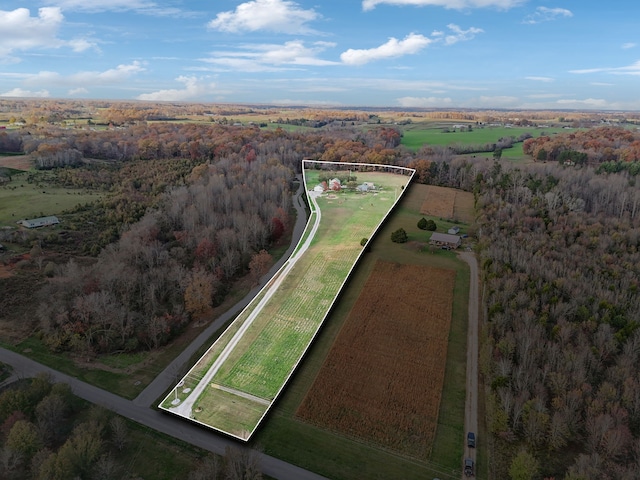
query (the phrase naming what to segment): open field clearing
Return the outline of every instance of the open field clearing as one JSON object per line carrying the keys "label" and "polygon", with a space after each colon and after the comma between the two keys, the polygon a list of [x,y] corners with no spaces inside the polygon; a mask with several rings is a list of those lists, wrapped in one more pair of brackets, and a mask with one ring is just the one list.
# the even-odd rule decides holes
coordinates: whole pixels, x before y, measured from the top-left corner
{"label": "open field clearing", "polygon": [[360,438],[417,458],[427,458],[434,440],[445,370],[455,277],[455,271],[416,265],[404,265],[378,261],[350,313],[319,374],[297,413],[300,418],[318,426]]}
{"label": "open field clearing", "polygon": [[[517,138],[521,135],[527,133],[534,137],[562,133],[566,133],[567,130],[560,127],[552,128],[533,127],[477,126],[471,122],[472,132],[453,128],[454,123],[445,123],[439,122],[423,124],[419,123],[402,127],[403,133],[402,144],[413,150],[417,150],[425,145],[444,146],[458,144],[468,145],[477,144],[495,143],[502,137],[513,137]],[[509,149],[503,150],[503,158],[523,158],[522,146],[520,143]],[[491,152],[485,154],[491,156]]]}
{"label": "open field clearing", "polygon": [[19,220],[59,214],[80,204],[90,202],[100,198],[100,193],[36,183],[27,183],[27,173],[12,175],[12,180],[0,187],[0,225],[10,225],[15,226],[15,222]]}
{"label": "open field clearing", "polygon": [[[162,408],[244,440],[248,439],[280,392],[318,331],[356,261],[362,252],[361,239],[370,237],[386,216],[409,181],[412,171],[398,169],[402,174],[375,172],[358,172],[358,180],[376,184],[376,190],[365,194],[353,191],[332,191],[330,195],[314,193],[317,209],[313,223],[306,226],[314,232],[303,235],[303,244],[263,290],[236,319],[228,329],[161,404]],[[307,191],[316,184],[319,171],[305,169]],[[348,175],[346,171],[336,172],[331,175]]]}
{"label": "open field clearing", "polygon": [[423,202],[420,208],[420,214],[446,219],[450,219],[468,223],[473,222],[473,193],[444,187],[430,185],[426,187],[426,194]]}

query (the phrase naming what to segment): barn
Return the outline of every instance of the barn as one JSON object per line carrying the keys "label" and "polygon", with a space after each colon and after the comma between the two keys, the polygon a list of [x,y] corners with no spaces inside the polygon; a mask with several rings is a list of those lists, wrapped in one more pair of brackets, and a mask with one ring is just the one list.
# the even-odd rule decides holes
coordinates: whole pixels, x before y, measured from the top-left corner
{"label": "barn", "polygon": [[461,237],[457,235],[446,234],[435,232],[433,232],[430,239],[430,244],[440,247],[448,249],[453,249],[458,248],[461,244]]}

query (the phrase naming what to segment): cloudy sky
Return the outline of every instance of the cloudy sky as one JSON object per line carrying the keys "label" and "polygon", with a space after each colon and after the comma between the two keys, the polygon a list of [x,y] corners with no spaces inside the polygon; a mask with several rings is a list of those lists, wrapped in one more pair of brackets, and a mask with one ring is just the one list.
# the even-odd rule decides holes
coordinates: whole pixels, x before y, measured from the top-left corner
{"label": "cloudy sky", "polygon": [[244,103],[406,107],[534,108],[640,110],[640,1],[634,0],[307,0],[0,0],[0,97],[80,98]]}

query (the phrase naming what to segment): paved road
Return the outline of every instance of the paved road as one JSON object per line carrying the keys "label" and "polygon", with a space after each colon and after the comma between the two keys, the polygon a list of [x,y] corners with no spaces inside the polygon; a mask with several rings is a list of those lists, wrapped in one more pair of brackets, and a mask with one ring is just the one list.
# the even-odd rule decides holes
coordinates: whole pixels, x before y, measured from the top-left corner
{"label": "paved road", "polygon": [[[226,446],[233,446],[244,449],[239,443],[181,419],[152,409],[145,406],[137,405],[133,402],[54,370],[16,353],[0,348],[0,361],[13,366],[15,377],[24,378],[32,377],[42,372],[47,372],[51,374],[55,381],[69,384],[76,395],[92,403],[100,405],[134,421],[217,454],[224,455]],[[285,480],[323,480],[323,477],[267,455],[259,454],[262,468],[264,473],[275,478]]]}
{"label": "paved road", "polygon": [[[133,401],[128,400],[45,366],[14,352],[0,348],[0,361],[13,367],[12,379],[32,377],[42,372],[50,373],[55,381],[69,384],[76,395],[88,401],[102,406],[134,421],[214,453],[223,455],[227,446],[245,448],[239,443],[192,423],[150,408],[159,397],[171,386],[177,382],[177,375],[196,350],[209,339],[211,335],[246,306],[262,287],[291,255],[306,226],[306,217],[305,204],[302,197],[303,186],[300,178],[300,186],[292,201],[298,212],[291,245],[283,256],[262,279],[260,285],[256,287],[242,300],[231,309],[216,320],[204,331]],[[327,480],[323,477],[273,457],[259,453],[263,472],[271,477],[284,480]]]}
{"label": "paved road", "polygon": [[[473,252],[462,252],[458,256],[470,266],[470,280],[468,314],[467,362],[466,375],[465,432],[475,432],[477,438],[478,426],[478,331],[479,293],[478,280],[479,282],[477,260]],[[464,442],[465,457],[472,458],[476,463],[476,448],[467,448],[466,433],[465,434]],[[466,478],[463,473],[462,478]]]}

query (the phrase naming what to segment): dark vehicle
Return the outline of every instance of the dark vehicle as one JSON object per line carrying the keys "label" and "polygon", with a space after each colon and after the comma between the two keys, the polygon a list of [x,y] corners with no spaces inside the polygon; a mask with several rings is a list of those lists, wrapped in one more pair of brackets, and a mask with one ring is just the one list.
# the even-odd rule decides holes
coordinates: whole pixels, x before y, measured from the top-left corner
{"label": "dark vehicle", "polygon": [[474,476],[474,461],[470,458],[465,458],[464,463],[464,472],[465,476],[470,477]]}
{"label": "dark vehicle", "polygon": [[467,446],[470,448],[475,448],[476,446],[476,438],[474,432],[468,432],[467,437]]}

